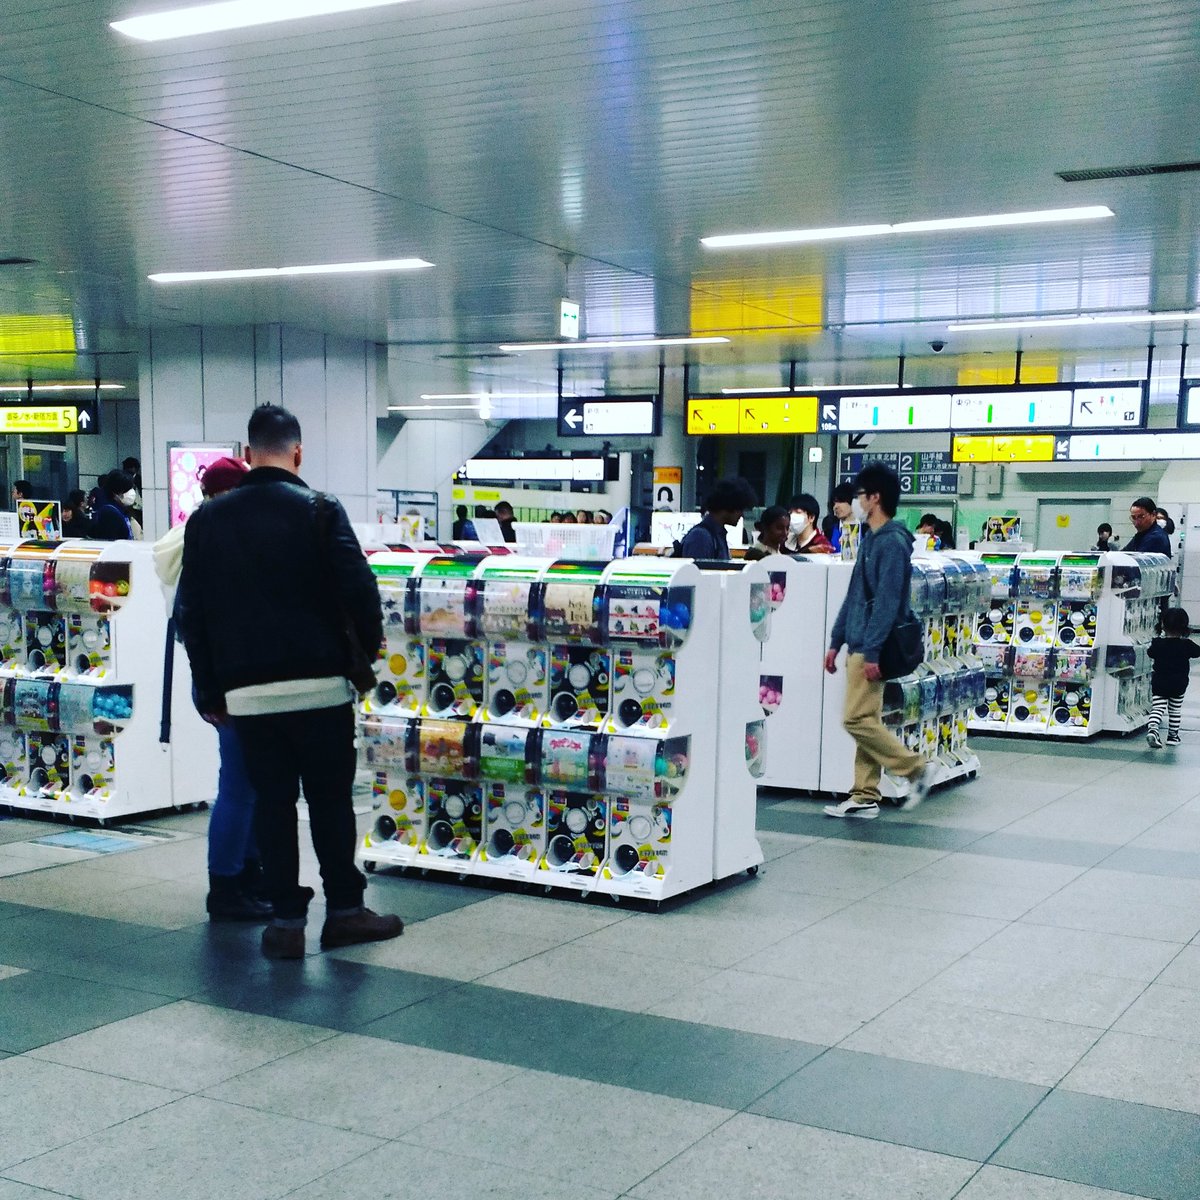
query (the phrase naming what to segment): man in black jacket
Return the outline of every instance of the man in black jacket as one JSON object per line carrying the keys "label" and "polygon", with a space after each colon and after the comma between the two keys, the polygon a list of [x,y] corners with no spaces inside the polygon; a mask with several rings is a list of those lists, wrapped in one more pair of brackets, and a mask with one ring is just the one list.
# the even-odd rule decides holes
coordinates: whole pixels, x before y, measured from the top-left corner
{"label": "man in black jacket", "polygon": [[328,497],[328,534],[319,531],[318,496],[298,476],[302,455],[300,424],[292,414],[277,406],[260,406],[249,419],[247,458],[252,468],[238,488],[198,508],[187,524],[175,615],[192,667],[198,707],[210,722],[233,721],[257,797],[255,828],[274,920],[263,933],[262,950],[269,959],[304,957],[306,913],[313,889],[300,886],[296,805],[302,783],[328,907],[320,945],[329,948],[398,936],[404,925],[397,916],[380,916],[363,907],[365,879],[353,863],[357,835],[351,799],[355,768],[355,693],[346,676],[349,665],[348,621],[368,654],[382,643],[382,618],[377,586],[340,503]]}
{"label": "man in black jacket", "polygon": [[731,558],[725,528],[735,526],[743,517],[745,509],[754,507],[757,502],[750,485],[740,476],[717,481],[707,499],[702,520],[685,534],[680,545],[679,556],[698,560],[727,561]]}
{"label": "man in black jacket", "polygon": [[1142,497],[1135,500],[1131,506],[1130,513],[1131,521],[1136,531],[1123,548],[1125,553],[1159,553],[1171,558],[1172,552],[1170,538],[1162,527],[1158,524],[1158,520],[1155,501],[1148,497]]}

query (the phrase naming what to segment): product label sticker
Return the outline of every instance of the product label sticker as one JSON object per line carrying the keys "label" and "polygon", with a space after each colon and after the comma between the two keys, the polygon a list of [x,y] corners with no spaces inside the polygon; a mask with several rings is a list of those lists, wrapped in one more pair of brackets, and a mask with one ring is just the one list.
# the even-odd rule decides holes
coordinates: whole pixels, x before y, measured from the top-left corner
{"label": "product label sticker", "polygon": [[529,608],[531,585],[529,581],[519,580],[487,579],[482,586],[482,607],[480,623],[483,633],[492,638],[507,640],[522,639],[528,637]]}
{"label": "product label sticker", "polygon": [[608,628],[611,638],[622,640],[658,642],[662,627],[662,607],[664,594],[662,589],[651,588],[623,587],[610,589],[608,604]]}
{"label": "product label sticker", "polygon": [[466,740],[468,725],[462,722],[434,720],[423,720],[420,724],[418,736],[419,771],[426,776],[461,778],[467,773]]}
{"label": "product label sticker", "polygon": [[590,734],[565,730],[561,731],[547,731],[543,737],[540,769],[542,781],[561,788],[587,789],[591,776],[591,758],[592,738]]}
{"label": "product label sticker", "polygon": [[590,583],[576,582],[546,582],[543,598],[543,607],[545,631],[548,638],[568,638],[576,640],[598,641],[600,634],[598,615],[598,588]]}
{"label": "product label sticker", "polygon": [[485,779],[515,783],[524,782],[527,768],[527,746],[530,732],[526,729],[494,725],[482,725],[480,748],[480,775]]}
{"label": "product label sticker", "polygon": [[91,593],[90,586],[93,564],[87,561],[66,560],[57,562],[54,580],[58,612],[91,612]]}
{"label": "product label sticker", "polygon": [[665,773],[665,763],[660,760],[662,745],[655,739],[613,735],[608,739],[605,757],[605,790],[617,796],[653,799],[656,795],[657,776]]}
{"label": "product label sticker", "polygon": [[474,596],[474,585],[470,580],[455,578],[427,578],[423,576],[418,580],[419,590],[419,625],[421,633],[437,637],[463,638],[470,635],[469,624],[470,618],[468,603]]}
{"label": "product label sticker", "polygon": [[131,564],[125,562],[99,561],[92,566],[89,587],[91,607],[93,612],[102,613],[111,613],[120,608],[126,601],[131,591]]}

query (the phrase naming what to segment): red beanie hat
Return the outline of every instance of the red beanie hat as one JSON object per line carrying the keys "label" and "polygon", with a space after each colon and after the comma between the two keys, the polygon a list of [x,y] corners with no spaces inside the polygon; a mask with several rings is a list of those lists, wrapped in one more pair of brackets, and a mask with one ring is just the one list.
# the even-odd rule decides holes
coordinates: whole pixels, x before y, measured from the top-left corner
{"label": "red beanie hat", "polygon": [[220,495],[236,487],[249,469],[245,461],[226,456],[217,460],[206,468],[200,478],[201,488],[204,495],[209,498]]}

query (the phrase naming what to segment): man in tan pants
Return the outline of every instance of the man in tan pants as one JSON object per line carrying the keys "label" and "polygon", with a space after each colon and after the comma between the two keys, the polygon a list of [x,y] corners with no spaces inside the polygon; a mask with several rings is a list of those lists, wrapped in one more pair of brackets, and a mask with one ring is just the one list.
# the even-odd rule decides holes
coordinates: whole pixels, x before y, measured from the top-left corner
{"label": "man in tan pants", "polygon": [[848,593],[835,621],[824,665],[829,674],[837,673],[836,659],[843,645],[848,649],[843,726],[856,742],[853,793],[839,804],[825,807],[824,813],[837,818],[873,819],[879,815],[881,770],[909,780],[909,789],[903,807],[910,808],[921,802],[927,793],[936,767],[908,749],[882,722],[883,680],[879,664],[880,651],[897,620],[907,612],[911,578],[912,534],[894,518],[900,495],[898,475],[885,465],[868,463],[859,474],[855,482],[856,499],[861,509],[863,530]]}

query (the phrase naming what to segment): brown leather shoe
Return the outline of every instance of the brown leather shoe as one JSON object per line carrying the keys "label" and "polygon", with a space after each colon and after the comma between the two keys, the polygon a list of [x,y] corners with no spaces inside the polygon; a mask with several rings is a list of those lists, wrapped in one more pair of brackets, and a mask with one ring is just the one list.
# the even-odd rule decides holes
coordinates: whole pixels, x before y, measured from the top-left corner
{"label": "brown leather shoe", "polygon": [[264,957],[275,960],[289,960],[302,959],[305,955],[305,929],[284,927],[272,924],[263,929],[261,947]]}
{"label": "brown leather shoe", "polygon": [[404,925],[400,917],[388,914],[384,916],[364,907],[360,912],[348,916],[328,917],[323,926],[320,943],[322,949],[329,949],[394,938],[403,933]]}

